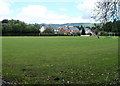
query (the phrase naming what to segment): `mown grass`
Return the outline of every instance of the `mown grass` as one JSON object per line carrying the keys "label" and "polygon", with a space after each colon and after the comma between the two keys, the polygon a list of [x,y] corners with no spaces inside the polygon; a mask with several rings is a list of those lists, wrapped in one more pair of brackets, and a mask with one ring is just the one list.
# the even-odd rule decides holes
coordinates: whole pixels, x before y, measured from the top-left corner
{"label": "mown grass", "polygon": [[118,72],[117,74],[118,66],[118,42],[117,37],[100,37],[100,40],[95,37],[3,37],[2,40],[3,46],[2,44],[3,64],[3,79],[11,83],[18,84],[81,84],[102,83],[116,83],[118,79]]}

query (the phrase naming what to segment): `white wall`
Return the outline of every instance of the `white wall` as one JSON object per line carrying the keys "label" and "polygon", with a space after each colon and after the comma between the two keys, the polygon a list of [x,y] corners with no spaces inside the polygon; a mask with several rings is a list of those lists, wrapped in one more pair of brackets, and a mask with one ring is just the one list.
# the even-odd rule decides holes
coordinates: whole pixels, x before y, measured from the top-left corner
{"label": "white wall", "polygon": [[45,28],[43,25],[40,30],[40,32],[42,32],[46,29]]}

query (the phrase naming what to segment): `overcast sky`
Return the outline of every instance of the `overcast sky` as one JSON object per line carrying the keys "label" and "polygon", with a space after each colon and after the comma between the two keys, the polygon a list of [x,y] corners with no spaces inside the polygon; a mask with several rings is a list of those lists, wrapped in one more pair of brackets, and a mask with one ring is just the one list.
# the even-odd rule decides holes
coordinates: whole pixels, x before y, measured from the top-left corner
{"label": "overcast sky", "polygon": [[95,22],[95,21],[91,19],[91,15],[94,7],[95,5],[93,4],[97,1],[95,0],[46,0],[48,1],[42,0],[0,0],[0,20],[5,19],[18,19],[27,23],[48,23],[48,24],[52,23],[56,24],[71,23],[90,23]]}

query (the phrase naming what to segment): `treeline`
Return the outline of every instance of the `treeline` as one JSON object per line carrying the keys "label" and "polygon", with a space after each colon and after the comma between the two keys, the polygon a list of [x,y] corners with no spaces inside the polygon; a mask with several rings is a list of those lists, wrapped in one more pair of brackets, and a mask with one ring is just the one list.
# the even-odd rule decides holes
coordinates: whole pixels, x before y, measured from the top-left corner
{"label": "treeline", "polygon": [[[5,36],[40,36],[38,35],[43,36],[68,36],[68,34],[59,33],[55,34],[53,30],[54,29],[47,29],[43,32],[45,33],[38,33],[40,32],[39,30],[42,26],[42,24],[28,24],[22,21],[16,20],[12,20],[14,19],[10,20],[5,19],[1,21],[2,25],[2,29],[1,32],[2,30],[2,35]],[[114,33],[120,34],[120,21],[115,21],[111,22],[107,22],[106,24],[94,24],[94,27],[86,27],[90,29],[95,33],[96,32],[98,33],[100,30],[102,36],[103,35],[108,35],[109,32]],[[84,32],[85,34],[84,27],[80,26],[76,26],[79,30],[83,29],[82,32]],[[71,35],[78,36],[80,35],[80,33],[75,33],[77,34],[73,34]]]}
{"label": "treeline", "polygon": [[116,36],[120,36],[120,20],[117,21],[110,22],[112,21],[105,23],[107,24],[94,24],[94,26],[90,28],[89,26],[88,29],[89,27],[93,32],[97,32],[95,31],[102,33],[99,35],[104,36],[108,36],[110,32],[112,37],[112,35]]}
{"label": "treeline", "polygon": [[5,36],[3,35],[8,36],[8,35],[13,36],[17,36],[22,35],[20,36],[24,35],[22,36],[27,35],[38,35],[39,33],[40,25],[38,24],[32,24],[34,25],[30,24],[27,24],[24,22],[17,20],[12,20],[14,19],[10,20],[6,20],[6,19],[2,21],[2,35]]}
{"label": "treeline", "polygon": [[108,22],[105,24],[103,24],[102,29],[102,31],[110,32],[119,33],[120,31],[120,20],[118,21]]}

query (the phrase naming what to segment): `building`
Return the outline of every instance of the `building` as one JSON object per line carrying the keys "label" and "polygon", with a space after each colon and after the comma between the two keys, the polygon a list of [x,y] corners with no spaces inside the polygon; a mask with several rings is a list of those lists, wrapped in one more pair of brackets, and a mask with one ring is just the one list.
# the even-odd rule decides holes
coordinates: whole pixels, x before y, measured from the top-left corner
{"label": "building", "polygon": [[[90,35],[94,34],[92,30],[88,28],[84,28],[85,30],[85,34],[92,34]],[[82,30],[82,28],[80,31],[81,34]]]}
{"label": "building", "polygon": [[69,26],[65,26],[61,28],[60,29],[60,33],[71,33],[69,34],[76,33],[80,33],[80,31],[77,27]]}
{"label": "building", "polygon": [[56,34],[60,32],[60,29],[58,28],[56,29],[54,29],[54,33]]}
{"label": "building", "polygon": [[39,30],[41,34],[42,33],[47,29],[52,29],[54,28],[49,25],[44,26],[46,25],[42,26]]}
{"label": "building", "polygon": [[43,33],[47,28],[44,26],[43,26],[39,29],[40,33]]}

